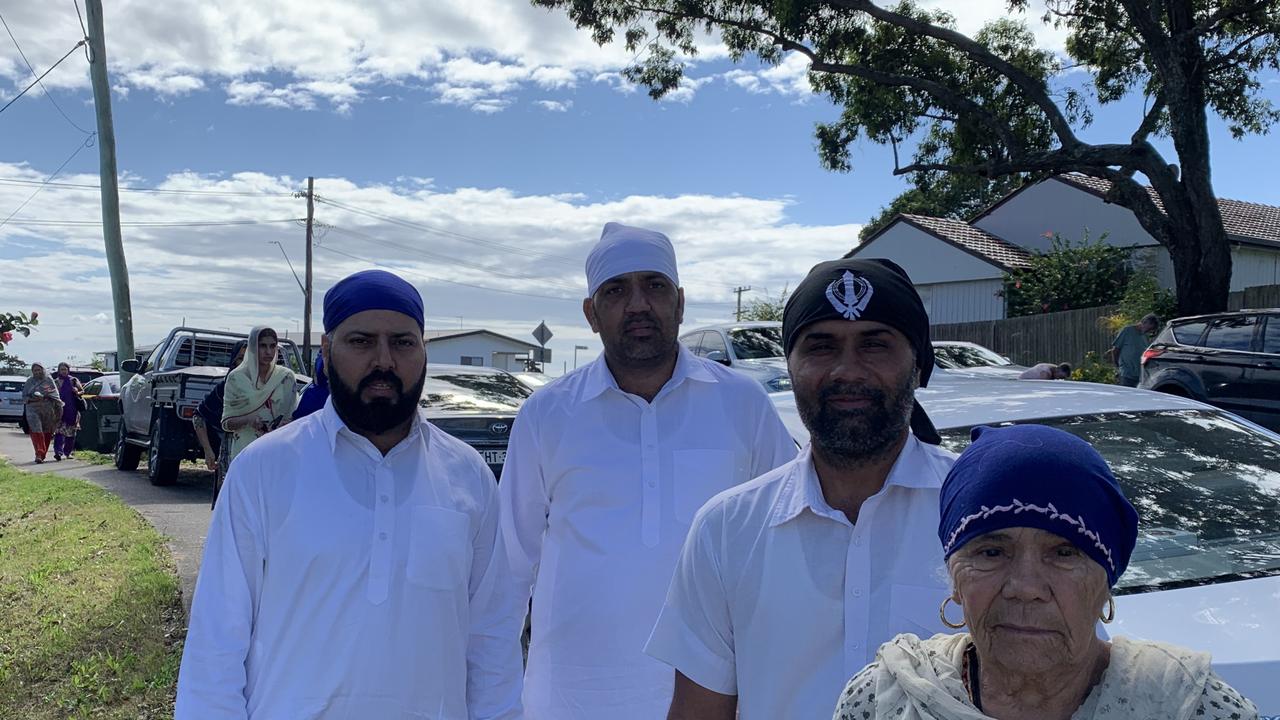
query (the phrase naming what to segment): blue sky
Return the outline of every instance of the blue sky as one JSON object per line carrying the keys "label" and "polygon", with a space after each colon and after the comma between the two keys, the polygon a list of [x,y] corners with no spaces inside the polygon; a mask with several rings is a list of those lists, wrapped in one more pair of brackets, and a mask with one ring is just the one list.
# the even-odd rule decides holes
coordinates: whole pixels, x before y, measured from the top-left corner
{"label": "blue sky", "polygon": [[[514,0],[442,0],[406,17],[390,2],[164,3],[124,0],[107,4],[107,30],[120,169],[134,186],[276,194],[269,197],[125,193],[126,222],[282,220],[303,215],[302,202],[285,197],[313,173],[322,196],[442,232],[428,232],[321,205],[316,218],[337,227],[322,238],[317,257],[317,295],[344,273],[375,263],[403,272],[423,289],[434,325],[482,325],[522,337],[544,318],[556,333],[557,360],[571,357],[574,343],[599,348],[580,315],[581,261],[604,221],[617,220],[664,229],[677,244],[690,306],[686,326],[731,318],[732,287],[742,283],[775,295],[814,262],[847,252],[861,224],[903,189],[887,149],[862,144],[854,152],[855,172],[843,176],[821,169],[814,149],[813,124],[837,115],[830,103],[807,92],[803,64],[733,66],[708,38],[706,55],[688,72],[695,82],[670,101],[656,102],[621,83],[615,72],[632,56],[618,48],[598,49],[566,20]],[[139,344],[151,342],[182,317],[211,326],[243,328],[264,320],[288,328],[300,317],[300,295],[272,240],[284,243],[296,265],[302,257],[302,230],[287,222],[243,227],[125,227]],[[39,303],[46,320],[39,333],[11,350],[29,360],[81,356],[113,345],[100,232],[94,228],[19,224],[33,220],[98,219],[95,192],[52,186],[36,195],[0,233],[0,309]],[[37,89],[0,115],[0,179],[43,181],[83,138]],[[1280,191],[1267,158],[1278,155],[1273,135],[1233,142],[1219,126],[1214,132],[1214,182],[1221,196],[1280,205]],[[24,4],[3,10],[6,21],[39,71],[61,56],[80,33],[69,1]],[[45,81],[70,119],[89,129],[93,121],[85,61],[75,54]],[[1085,139],[1127,138],[1141,111],[1139,99],[1102,109]],[[7,36],[0,36],[0,92],[6,100],[30,79]],[[84,149],[59,175],[58,182],[96,184],[97,149]],[[956,10],[962,31],[1003,13],[1000,1],[973,0]],[[0,220],[30,196],[35,186],[0,183]],[[1060,48],[1061,34],[1039,27],[1044,44]]]}

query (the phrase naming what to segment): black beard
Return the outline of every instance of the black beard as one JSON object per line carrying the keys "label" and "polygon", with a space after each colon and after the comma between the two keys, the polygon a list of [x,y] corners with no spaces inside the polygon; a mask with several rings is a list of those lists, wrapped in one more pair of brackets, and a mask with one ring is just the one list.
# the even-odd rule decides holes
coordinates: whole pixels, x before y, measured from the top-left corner
{"label": "black beard", "polygon": [[[352,388],[345,384],[327,357],[325,371],[328,377],[331,397],[335,411],[350,429],[360,434],[381,435],[409,421],[417,410],[425,382],[426,370],[425,364],[420,378],[406,393],[399,378],[389,371],[373,371],[359,382],[359,386]],[[373,382],[386,382],[396,390],[396,398],[377,398],[369,402],[362,401],[360,394]]]}
{"label": "black beard", "polygon": [[[657,367],[670,360],[678,351],[678,341],[675,335],[669,332],[667,325],[658,321],[656,315],[650,312],[644,312],[626,317],[617,335],[600,334],[607,359],[614,364],[633,369]],[[626,329],[634,325],[644,323],[651,324],[655,330],[655,334],[645,338],[632,337],[625,334]]]}
{"label": "black beard", "polygon": [[[815,397],[795,391],[796,406],[802,421],[810,433],[812,446],[827,461],[839,467],[852,468],[880,458],[890,451],[908,429],[914,400],[915,375],[914,369],[906,374],[900,383],[886,391],[861,384],[835,383],[821,388]],[[861,410],[841,411],[829,406],[828,399],[834,395],[846,395],[870,399],[872,404]]]}

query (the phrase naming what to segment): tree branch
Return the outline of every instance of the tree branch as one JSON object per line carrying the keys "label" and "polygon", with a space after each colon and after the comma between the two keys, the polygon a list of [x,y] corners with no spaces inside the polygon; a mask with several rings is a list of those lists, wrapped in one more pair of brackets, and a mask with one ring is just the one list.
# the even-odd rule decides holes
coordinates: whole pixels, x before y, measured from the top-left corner
{"label": "tree branch", "polygon": [[1235,46],[1229,51],[1206,65],[1209,71],[1229,65],[1236,61],[1240,52],[1255,41],[1272,33],[1272,30],[1268,29],[1253,33]]}
{"label": "tree branch", "polygon": [[1221,23],[1265,8],[1272,4],[1275,0],[1259,0],[1253,3],[1234,8],[1228,7],[1223,7],[1210,15],[1203,21],[1194,26],[1191,30],[1191,35],[1202,36],[1211,32]]}
{"label": "tree branch", "polygon": [[1046,87],[1037,80],[1006,60],[996,55],[989,49],[961,33],[882,8],[867,0],[824,0],[829,4],[851,10],[861,11],[881,21],[921,35],[928,36],[954,47],[981,64],[1005,76],[1025,94],[1044,113],[1063,147],[1080,144],[1063,112],[1050,97]]}
{"label": "tree branch", "polygon": [[1161,93],[1157,93],[1152,104],[1151,108],[1149,108],[1140,125],[1131,138],[1131,142],[1135,144],[1145,141],[1156,129],[1158,125],[1160,117],[1165,108],[1165,102]]}

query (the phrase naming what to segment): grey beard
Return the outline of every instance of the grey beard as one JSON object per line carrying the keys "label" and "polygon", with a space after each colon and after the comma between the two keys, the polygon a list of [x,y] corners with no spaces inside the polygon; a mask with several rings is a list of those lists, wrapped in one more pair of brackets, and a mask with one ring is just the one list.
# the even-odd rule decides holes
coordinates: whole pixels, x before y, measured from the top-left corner
{"label": "grey beard", "polygon": [[[845,469],[852,469],[884,458],[908,430],[914,399],[915,376],[912,372],[907,374],[903,381],[888,392],[863,386],[832,385],[822,389],[816,398],[801,398],[800,394],[796,394],[797,408],[804,424],[809,431],[814,452],[831,465]],[[862,410],[849,412],[836,410],[828,406],[826,399],[835,394],[857,395],[872,400],[872,405]]]}

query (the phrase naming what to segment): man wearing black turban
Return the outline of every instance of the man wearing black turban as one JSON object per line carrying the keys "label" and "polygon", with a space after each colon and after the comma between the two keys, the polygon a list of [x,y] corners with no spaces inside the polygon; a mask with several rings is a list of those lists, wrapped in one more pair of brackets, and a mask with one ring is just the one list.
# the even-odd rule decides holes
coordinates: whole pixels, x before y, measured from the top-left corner
{"label": "man wearing black turban", "polygon": [[914,397],[915,388],[928,384],[934,364],[927,314],[906,272],[888,260],[845,259],[817,264],[795,290],[784,311],[783,339],[797,407],[811,442],[793,462],[712,499],[696,517],[647,651],[678,670],[670,717],[715,720],[825,717],[848,676],[871,660],[877,647],[899,631],[926,637],[945,631],[935,609],[949,591],[943,580],[941,547],[933,533],[938,520],[939,489],[956,455],[938,447],[939,435]]}

